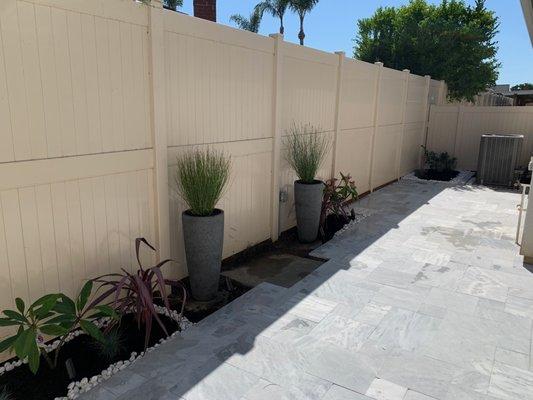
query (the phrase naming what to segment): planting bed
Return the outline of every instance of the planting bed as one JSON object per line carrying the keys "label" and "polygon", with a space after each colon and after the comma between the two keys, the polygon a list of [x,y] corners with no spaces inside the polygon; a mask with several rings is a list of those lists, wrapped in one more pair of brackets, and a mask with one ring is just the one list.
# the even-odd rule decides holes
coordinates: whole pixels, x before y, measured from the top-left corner
{"label": "planting bed", "polygon": [[428,180],[441,181],[447,182],[450,181],[459,175],[459,171],[453,170],[440,171],[431,169],[424,170],[418,170],[415,172],[415,176],[420,179]]}
{"label": "planting bed", "polygon": [[[121,361],[131,360],[144,350],[144,331],[139,330],[133,315],[126,315],[122,319],[119,329],[121,333],[121,345],[116,355],[110,358],[104,356],[95,339],[85,334],[80,334],[64,345],[60,350],[58,366],[52,370],[41,356],[41,366],[35,376],[25,363],[9,371],[5,371],[0,377],[0,386],[9,396],[10,400],[47,400],[67,396],[67,386],[74,387],[70,382],[85,380],[100,374],[111,364]],[[154,322],[149,343],[149,347],[154,345],[167,336],[158,324]],[[181,329],[179,325],[175,320],[160,314],[160,318],[164,324],[169,335]],[[75,370],[75,379],[69,379],[65,362],[69,359],[71,359]]]}

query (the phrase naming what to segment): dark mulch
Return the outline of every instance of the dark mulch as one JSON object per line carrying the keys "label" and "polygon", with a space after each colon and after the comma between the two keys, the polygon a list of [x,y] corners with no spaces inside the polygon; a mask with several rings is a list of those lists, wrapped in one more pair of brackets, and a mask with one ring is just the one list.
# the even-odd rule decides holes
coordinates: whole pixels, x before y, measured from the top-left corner
{"label": "dark mulch", "polygon": [[[58,366],[51,370],[45,360],[41,358],[40,368],[35,376],[25,364],[0,376],[0,388],[5,388],[10,395],[11,400],[44,400],[67,395],[67,385],[72,381],[68,376],[65,366],[66,360],[72,359],[76,372],[75,382],[85,377],[89,378],[100,373],[111,364],[121,360],[129,359],[132,351],[139,353],[144,350],[144,331],[139,331],[132,315],[128,315],[123,318],[119,329],[122,333],[123,345],[121,350],[114,358],[110,359],[103,357],[93,338],[86,335],[81,335],[64,345],[59,354]],[[166,336],[160,326],[154,321],[149,347],[153,345]],[[179,329],[178,324],[169,318],[159,315],[169,334]]]}
{"label": "dark mulch", "polygon": [[[184,311],[184,316],[190,321],[194,323],[198,322],[220,309],[253,288],[241,284],[229,278],[221,276],[219,283],[219,289],[216,298],[209,302],[199,302],[194,300],[190,294],[191,292],[188,278],[185,278],[181,281],[187,289],[189,298],[187,300]],[[172,309],[179,310],[181,309],[182,300],[181,293],[178,292],[169,296],[170,306]]]}
{"label": "dark mulch", "polygon": [[456,177],[459,173],[459,171],[452,170],[444,171],[440,171],[429,169],[424,170],[415,170],[415,176],[420,179],[430,180],[445,181],[449,181]]}

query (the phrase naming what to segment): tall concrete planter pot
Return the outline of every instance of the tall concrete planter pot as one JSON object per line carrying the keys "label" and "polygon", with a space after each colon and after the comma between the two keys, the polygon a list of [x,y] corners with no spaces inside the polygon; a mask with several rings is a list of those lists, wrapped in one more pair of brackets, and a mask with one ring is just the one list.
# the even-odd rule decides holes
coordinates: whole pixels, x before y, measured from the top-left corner
{"label": "tall concrete planter pot", "polygon": [[193,215],[188,211],[182,212],[182,221],[186,258],[192,295],[197,301],[210,301],[215,297],[218,290],[222,256],[224,229],[224,212],[216,208],[211,216],[199,216]]}
{"label": "tall concrete planter pot", "polygon": [[311,183],[307,183],[300,180],[294,182],[295,208],[296,213],[298,237],[300,242],[307,243],[315,241],[318,235],[323,195],[324,186],[323,182],[316,180]]}

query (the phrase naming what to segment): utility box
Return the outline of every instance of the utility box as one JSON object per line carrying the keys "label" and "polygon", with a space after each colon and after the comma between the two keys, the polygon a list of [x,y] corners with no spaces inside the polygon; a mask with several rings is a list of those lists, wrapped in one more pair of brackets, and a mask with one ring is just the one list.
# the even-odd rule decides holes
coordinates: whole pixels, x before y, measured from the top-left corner
{"label": "utility box", "polygon": [[485,134],[481,136],[477,174],[477,182],[480,184],[513,187],[515,178],[515,170],[519,162],[524,135],[500,134]]}

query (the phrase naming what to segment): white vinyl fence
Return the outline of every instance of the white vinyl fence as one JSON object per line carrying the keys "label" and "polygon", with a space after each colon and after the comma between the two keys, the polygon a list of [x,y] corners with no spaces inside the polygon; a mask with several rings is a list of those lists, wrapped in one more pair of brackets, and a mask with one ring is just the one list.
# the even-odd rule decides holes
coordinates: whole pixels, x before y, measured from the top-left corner
{"label": "white vinyl fence", "polygon": [[520,167],[526,167],[533,153],[533,107],[503,106],[483,106],[447,105],[431,105],[430,114],[427,145],[430,150],[441,152],[445,151],[458,158],[458,168],[466,170],[476,170],[479,151],[480,138],[482,134],[490,133],[511,134],[521,134],[525,136],[520,159]]}
{"label": "white vinyl fence", "polygon": [[[0,215],[0,309],[12,307],[15,295],[31,301],[45,293],[60,291],[73,295],[83,280],[124,267],[134,268],[134,238],[142,235],[159,247],[158,259],[170,256],[176,260],[168,274],[179,278],[186,275],[182,245],[180,214],[184,207],[175,191],[175,156],[195,146],[209,146],[225,150],[233,159],[232,183],[220,205],[226,212],[224,257],[270,238],[295,225],[291,184],[295,177],[284,160],[283,134],[292,123],[310,123],[319,127],[335,143],[319,175],[325,179],[341,172],[353,174],[361,194],[398,178],[419,165],[420,147],[425,138],[428,103],[440,103],[445,84],[415,75],[284,42],[281,36],[265,37],[165,10],[153,0],[152,7],[128,0],[2,0],[0,7]],[[289,202],[279,204],[280,189],[289,193]],[[146,252],[145,261],[154,259]]]}

